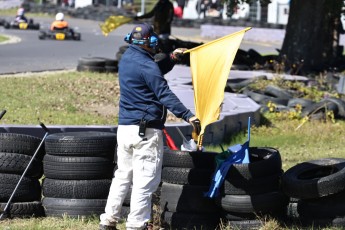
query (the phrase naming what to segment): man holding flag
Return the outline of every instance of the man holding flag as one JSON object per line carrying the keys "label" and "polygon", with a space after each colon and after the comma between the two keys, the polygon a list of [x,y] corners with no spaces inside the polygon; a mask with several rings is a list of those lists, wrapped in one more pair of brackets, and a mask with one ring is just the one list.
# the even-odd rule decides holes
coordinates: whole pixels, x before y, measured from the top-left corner
{"label": "man holding flag", "polygon": [[158,64],[153,57],[158,48],[158,36],[149,24],[139,24],[124,38],[130,45],[120,60],[118,73],[119,77],[120,89],[119,117],[117,133],[117,167],[110,189],[105,211],[100,217],[100,229],[116,229],[116,223],[121,217],[121,210],[122,204],[131,185],[132,187],[130,210],[126,224],[126,230],[154,229],[149,222],[151,218],[151,203],[152,193],[156,191],[161,181],[161,174],[163,151],[163,130],[168,108],[177,118],[182,118],[193,126],[195,134],[199,134],[201,127],[200,120],[188,109],[184,106],[176,95],[170,90],[166,80],[163,75],[170,71],[182,56],[184,49],[177,49]]}

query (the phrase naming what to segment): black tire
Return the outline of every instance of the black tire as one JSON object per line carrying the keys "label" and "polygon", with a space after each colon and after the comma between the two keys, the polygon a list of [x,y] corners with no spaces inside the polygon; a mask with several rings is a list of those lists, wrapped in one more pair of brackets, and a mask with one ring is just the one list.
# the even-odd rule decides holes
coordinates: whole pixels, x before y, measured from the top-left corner
{"label": "black tire", "polygon": [[272,191],[276,191],[280,189],[280,181],[282,173],[283,172],[276,174],[264,177],[252,179],[246,180],[248,179],[239,179],[235,180],[230,177],[230,180],[228,177],[225,181],[224,179],[224,184],[223,188],[224,188],[223,194],[228,195],[252,195],[266,193]]}
{"label": "black tire", "polygon": [[180,212],[169,212],[167,211],[162,213],[162,220],[163,224],[166,229],[182,229],[186,230],[199,229],[207,229],[211,230],[213,229],[217,229],[217,227],[220,223],[221,218],[219,214],[204,214]]}
{"label": "black tire", "polygon": [[[41,187],[38,180],[39,179],[27,177],[24,176],[21,181],[13,197],[12,201],[15,202],[20,202],[37,201],[41,199]],[[20,175],[10,174],[0,174],[0,202],[7,202],[11,196],[21,177]]]}
{"label": "black tire", "polygon": [[47,154],[44,158],[43,163],[44,175],[48,178],[54,179],[69,180],[82,180],[105,179],[110,179],[113,177],[114,163],[106,157],[75,157],[59,156],[55,156]]}
{"label": "black tire", "polygon": [[56,198],[44,197],[42,200],[42,204],[45,210],[46,217],[62,217],[66,215],[72,218],[76,218],[84,216],[92,216],[96,215],[98,216],[103,213],[106,203],[107,199],[74,199]]}
{"label": "black tire", "polygon": [[40,24],[37,23],[32,25],[32,29],[37,30],[41,29],[40,28]]}
{"label": "black tire", "polygon": [[[0,173],[13,174],[22,175],[24,172],[30,161],[32,157],[23,154],[13,153],[4,153],[0,152]],[[43,174],[43,166],[42,161],[34,159],[33,159],[27,171],[25,176],[29,177],[40,178]]]}
{"label": "black tire", "polygon": [[194,152],[185,151],[173,150],[166,150],[165,152],[164,150],[163,163],[163,167],[167,167],[188,168],[198,168],[209,169],[214,170],[216,166],[215,157],[216,157],[218,153],[214,152],[198,152],[200,151]]}
{"label": "black tire", "polygon": [[260,216],[256,213],[238,213],[226,211],[222,210],[221,212],[222,218],[226,220],[237,221],[250,220],[254,220],[258,218]]}
{"label": "black tire", "polygon": [[[23,154],[31,156],[35,153],[42,140],[42,139],[29,135],[14,133],[0,133],[0,152],[15,153]],[[44,145],[42,145],[36,155],[36,159],[41,160],[42,160],[43,157],[45,152],[44,149]]]}
{"label": "black tire", "polygon": [[114,157],[116,150],[116,134],[109,132],[86,131],[88,132],[72,132],[56,133],[48,135],[45,141],[45,150],[47,154],[59,156],[102,156],[112,158]]}
{"label": "black tire", "polygon": [[105,67],[105,60],[104,58],[94,57],[80,57],[78,61],[78,65],[85,66],[90,66]]}
{"label": "black tire", "polygon": [[[45,216],[43,207],[41,201],[33,201],[31,202],[11,202],[7,211],[9,212],[4,213],[4,218],[26,218],[39,217],[43,217]],[[7,203],[8,202],[4,203],[0,203],[0,208],[2,211],[6,207]]]}
{"label": "black tire", "polygon": [[271,102],[275,104],[282,105],[287,105],[288,101],[288,99],[286,99],[278,98],[266,95],[264,93],[251,91],[251,90],[246,89],[242,92],[256,102],[262,105],[266,105],[269,102]]}
{"label": "black tire", "polygon": [[105,59],[105,66],[108,67],[117,67],[118,65],[118,61],[115,59],[107,59],[109,58]]}
{"label": "black tire", "polygon": [[293,108],[297,106],[295,105],[301,105],[302,108],[304,108],[313,104],[314,102],[312,100],[301,98],[292,98],[290,99],[289,100],[287,106],[291,108],[291,107]]}
{"label": "black tire", "polygon": [[269,85],[265,88],[264,93],[267,95],[272,96],[277,98],[286,99],[290,99],[294,97],[287,91],[287,90],[279,88],[279,87],[271,85]]}
{"label": "black tire", "polygon": [[238,91],[242,89],[243,89],[251,84],[252,84],[259,80],[267,80],[267,76],[263,75],[261,76],[257,76],[253,78],[242,80],[239,82],[231,82],[227,83],[227,86],[231,88],[234,91]]}
{"label": "black tire", "polygon": [[82,72],[95,72],[102,73],[106,72],[106,68],[102,66],[91,66],[78,64],[77,67],[77,71]]}
{"label": "black tire", "polygon": [[162,183],[162,187],[161,191],[160,202],[161,210],[164,211],[176,212],[209,213],[213,213],[221,211],[216,205],[213,199],[208,198],[203,195],[209,190],[209,186],[199,186],[185,185],[181,185],[166,183]]}
{"label": "black tire", "polygon": [[3,25],[5,29],[10,29],[10,23],[6,22],[5,21],[4,25]]}
{"label": "black tire", "polygon": [[[336,114],[338,113],[338,108],[337,104],[332,101],[322,100],[324,101],[322,101],[315,103],[312,104],[304,108],[303,109],[301,115],[302,117],[309,116],[316,114],[325,113],[325,111],[333,111],[335,115]],[[323,117],[322,115],[321,117]]]}
{"label": "black tire", "polygon": [[38,37],[40,40],[44,40],[46,37],[46,33],[44,31],[40,31]]}
{"label": "black tire", "polygon": [[118,67],[112,66],[106,66],[105,69],[106,73],[117,73],[118,71]]}
{"label": "black tire", "polygon": [[338,98],[330,97],[331,98],[326,98],[325,101],[333,103],[337,106],[337,114],[336,112],[335,116],[341,118],[345,118],[345,101],[342,101],[344,100]]}
{"label": "black tire", "polygon": [[189,168],[164,167],[162,170],[162,182],[165,182],[174,184],[187,185],[187,184],[192,185],[202,185],[207,186],[211,185],[212,177],[215,171],[207,169]]}
{"label": "black tire", "polygon": [[107,199],[111,183],[111,179],[95,180],[58,180],[47,178],[43,180],[42,188],[43,196],[47,197],[56,198],[84,199]]}
{"label": "black tire", "polygon": [[319,198],[311,199],[300,199],[298,202],[297,209],[300,216],[306,218],[313,218],[318,219],[329,218],[333,218],[342,216],[345,217],[345,208],[344,204],[345,198],[345,190],[341,192],[336,194],[335,194]]}
{"label": "black tire", "polygon": [[106,72],[110,73],[114,73],[118,72],[118,61],[115,59],[106,59],[105,67],[106,71]]}
{"label": "black tire", "polygon": [[217,205],[225,211],[233,212],[238,213],[262,213],[262,214],[275,212],[276,211],[280,211],[287,207],[290,198],[280,191],[271,191],[271,192],[253,195],[227,195],[217,198],[216,201]]}
{"label": "black tire", "polygon": [[280,153],[277,149],[269,147],[249,147],[249,157],[250,163],[246,164],[234,164],[230,167],[226,177],[226,179],[230,181],[232,180],[245,179],[250,180],[252,179],[275,175],[276,174],[281,173],[282,167],[282,163]]}
{"label": "black tire", "polygon": [[79,41],[81,40],[81,34],[76,32],[74,34],[74,40]]}
{"label": "black tire", "polygon": [[282,177],[282,189],[288,196],[303,199],[310,199],[322,197],[337,193],[345,190],[345,159],[339,158],[326,158],[304,162],[296,165],[292,167],[285,172]]}

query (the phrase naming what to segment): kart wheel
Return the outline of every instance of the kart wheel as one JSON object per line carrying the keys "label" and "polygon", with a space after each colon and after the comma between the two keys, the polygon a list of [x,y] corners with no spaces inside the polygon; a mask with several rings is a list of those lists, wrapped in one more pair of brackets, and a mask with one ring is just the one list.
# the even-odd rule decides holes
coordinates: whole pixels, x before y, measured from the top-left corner
{"label": "kart wheel", "polygon": [[39,34],[38,38],[41,40],[44,40],[46,37],[46,33],[42,31],[40,31]]}
{"label": "kart wheel", "polygon": [[6,22],[5,21],[4,26],[5,29],[9,29],[10,27],[10,23]]}
{"label": "kart wheel", "polygon": [[75,33],[74,38],[74,40],[80,41],[81,39],[81,34],[79,33]]}

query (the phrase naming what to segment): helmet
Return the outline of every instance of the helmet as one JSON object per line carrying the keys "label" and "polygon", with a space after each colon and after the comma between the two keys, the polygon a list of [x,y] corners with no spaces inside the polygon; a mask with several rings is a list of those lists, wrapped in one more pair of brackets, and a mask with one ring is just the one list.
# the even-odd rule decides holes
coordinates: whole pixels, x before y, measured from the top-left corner
{"label": "helmet", "polygon": [[24,14],[24,8],[19,8],[17,11],[17,15],[19,16],[23,16]]}
{"label": "helmet", "polygon": [[56,14],[55,18],[57,21],[61,21],[64,20],[64,14],[60,12]]}

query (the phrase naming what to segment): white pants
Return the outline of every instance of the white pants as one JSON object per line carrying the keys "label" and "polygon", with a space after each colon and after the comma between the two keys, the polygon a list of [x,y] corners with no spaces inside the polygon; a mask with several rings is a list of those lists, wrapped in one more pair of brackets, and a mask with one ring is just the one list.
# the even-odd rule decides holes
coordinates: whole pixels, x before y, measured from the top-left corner
{"label": "white pants", "polygon": [[119,124],[117,132],[117,162],[118,168],[115,173],[110,189],[107,202],[104,213],[100,216],[100,224],[114,226],[120,218],[122,204],[132,183],[132,190],[130,206],[130,212],[127,219],[126,226],[127,230],[143,229],[145,223],[151,219],[151,207],[152,193],[156,191],[161,181],[161,177],[163,150],[163,139],[162,130],[147,128],[145,137],[138,136],[139,126],[131,125],[125,126]]}

